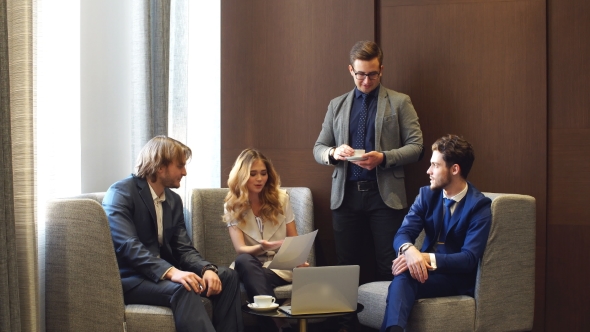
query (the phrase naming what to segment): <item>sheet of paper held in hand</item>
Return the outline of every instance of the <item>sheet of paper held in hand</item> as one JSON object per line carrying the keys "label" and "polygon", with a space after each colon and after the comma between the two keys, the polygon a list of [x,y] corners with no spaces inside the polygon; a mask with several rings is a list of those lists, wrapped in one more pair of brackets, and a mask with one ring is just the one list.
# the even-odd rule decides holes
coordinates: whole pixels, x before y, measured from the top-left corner
{"label": "sheet of paper held in hand", "polygon": [[307,234],[294,237],[286,237],[280,249],[274,257],[268,268],[274,269],[291,270],[300,265],[306,262],[318,230],[316,230]]}

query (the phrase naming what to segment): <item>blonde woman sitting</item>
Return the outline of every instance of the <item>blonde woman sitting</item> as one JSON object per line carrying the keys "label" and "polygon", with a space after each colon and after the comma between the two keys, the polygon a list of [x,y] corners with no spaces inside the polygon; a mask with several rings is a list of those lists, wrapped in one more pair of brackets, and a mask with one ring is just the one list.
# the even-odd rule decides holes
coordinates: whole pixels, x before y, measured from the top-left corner
{"label": "blonde woman sitting", "polygon": [[[240,279],[244,284],[250,303],[255,295],[274,295],[274,288],[292,282],[292,270],[278,270],[266,268],[269,264],[287,236],[298,236],[294,220],[294,214],[291,207],[288,194],[280,188],[280,180],[270,160],[261,153],[253,149],[245,149],[238,157],[230,173],[228,181],[229,192],[225,199],[225,210],[224,221],[227,225],[233,245],[238,255],[232,267],[238,272]],[[285,320],[262,318],[263,331],[278,331],[286,324]],[[306,262],[303,266],[310,265]]]}

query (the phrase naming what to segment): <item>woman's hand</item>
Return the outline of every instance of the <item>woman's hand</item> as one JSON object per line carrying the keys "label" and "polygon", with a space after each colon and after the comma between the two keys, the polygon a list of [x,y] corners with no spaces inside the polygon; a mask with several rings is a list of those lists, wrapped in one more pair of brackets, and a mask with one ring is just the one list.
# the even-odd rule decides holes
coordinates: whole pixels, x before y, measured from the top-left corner
{"label": "woman's hand", "polygon": [[276,251],[282,246],[283,240],[276,241],[272,241],[262,240],[259,242],[264,251]]}
{"label": "woman's hand", "polygon": [[308,262],[306,262],[302,264],[297,266],[297,268],[302,267],[309,267],[310,266]]}

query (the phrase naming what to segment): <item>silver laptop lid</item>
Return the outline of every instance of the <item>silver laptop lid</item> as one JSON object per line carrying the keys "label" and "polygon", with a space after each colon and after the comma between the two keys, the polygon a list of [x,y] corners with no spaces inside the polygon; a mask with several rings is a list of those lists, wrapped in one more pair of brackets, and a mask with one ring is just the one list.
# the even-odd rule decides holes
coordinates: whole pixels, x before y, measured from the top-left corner
{"label": "silver laptop lid", "polygon": [[356,265],[348,266],[336,266],[314,267],[297,268],[293,270],[291,310],[291,315],[306,314],[315,314],[341,312],[351,312],[356,311],[358,295],[358,287],[360,267]]}

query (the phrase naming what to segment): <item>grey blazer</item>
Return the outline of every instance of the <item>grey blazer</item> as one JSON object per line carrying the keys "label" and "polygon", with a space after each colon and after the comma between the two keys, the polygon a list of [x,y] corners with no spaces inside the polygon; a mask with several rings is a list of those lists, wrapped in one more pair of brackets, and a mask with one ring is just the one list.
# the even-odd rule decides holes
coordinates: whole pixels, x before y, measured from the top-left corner
{"label": "grey blazer", "polygon": [[[386,165],[377,167],[377,181],[380,194],[385,204],[394,209],[401,209],[407,207],[407,202],[405,190],[403,165],[418,161],[422,157],[423,147],[423,139],[417,115],[409,96],[386,88],[381,85],[378,98],[375,125],[375,150],[385,153]],[[313,150],[314,158],[318,163],[326,165],[334,165],[335,169],[332,176],[331,205],[332,210],[337,209],[342,204],[348,164],[348,161],[334,161],[329,156],[330,149],[344,144],[349,145],[349,124],[350,112],[354,96],[354,89],[349,92],[332,100],[329,104],[322,128]]]}

